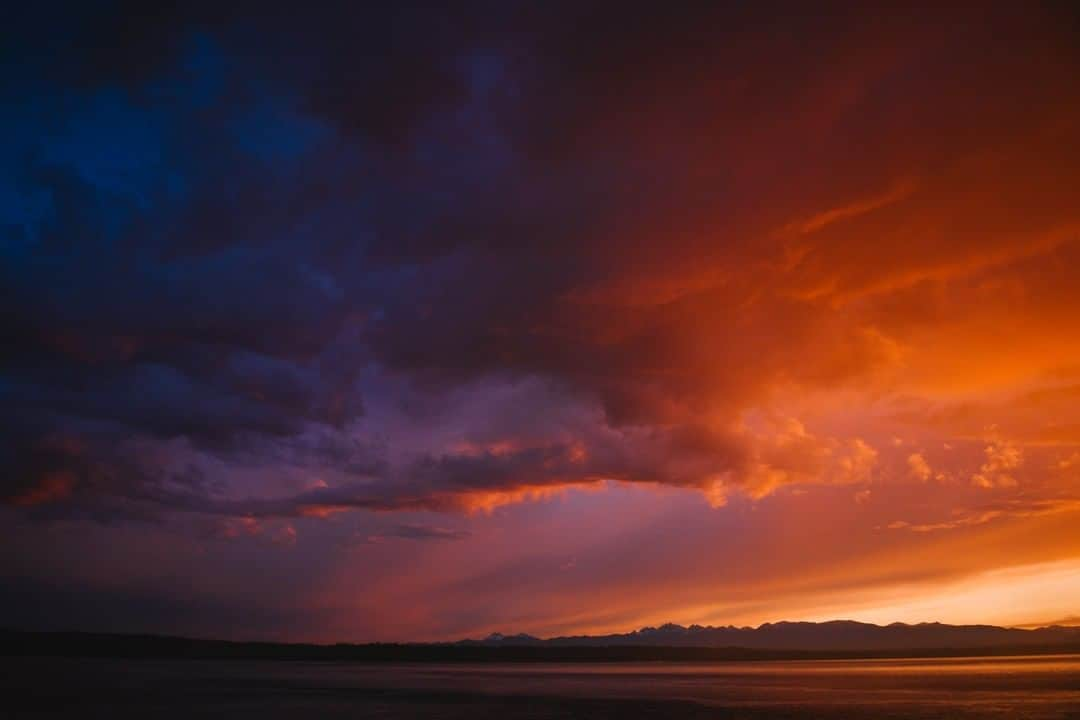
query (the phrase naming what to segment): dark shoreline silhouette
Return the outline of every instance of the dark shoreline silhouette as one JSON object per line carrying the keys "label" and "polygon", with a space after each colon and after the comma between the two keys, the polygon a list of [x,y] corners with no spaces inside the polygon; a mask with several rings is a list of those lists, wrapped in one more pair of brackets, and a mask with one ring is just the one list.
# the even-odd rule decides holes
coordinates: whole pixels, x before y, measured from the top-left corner
{"label": "dark shoreline silhouette", "polygon": [[[755,628],[688,628],[672,625],[615,635],[540,639],[525,635],[511,636],[494,635],[482,640],[466,640],[449,643],[420,643],[318,644],[226,641],[155,635],[0,630],[1,654],[8,656],[279,660],[345,662],[618,662],[663,661],[694,662],[723,661],[987,656],[1080,653],[1080,627],[1052,627],[1027,630],[989,626],[956,626],[936,624],[882,626],[841,621],[826,623],[774,623]],[[738,644],[730,642],[733,635],[744,641]]]}

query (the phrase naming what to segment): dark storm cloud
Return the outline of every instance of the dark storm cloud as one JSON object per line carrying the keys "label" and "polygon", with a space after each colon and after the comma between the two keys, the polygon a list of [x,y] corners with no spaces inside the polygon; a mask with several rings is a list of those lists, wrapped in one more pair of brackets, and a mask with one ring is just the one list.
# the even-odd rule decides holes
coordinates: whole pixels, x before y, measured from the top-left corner
{"label": "dark storm cloud", "polygon": [[[342,141],[330,122],[304,111],[306,99],[225,45],[236,17],[208,26],[209,13],[186,10],[182,17],[148,15],[122,8],[85,18],[79,7],[59,13],[54,27],[44,15],[22,10],[11,25],[4,86],[7,92],[0,203],[4,209],[2,282],[4,355],[4,496],[31,504],[96,496],[138,496],[158,483],[139,471],[138,445],[183,442],[179,455],[203,452],[227,457],[370,470],[374,460],[353,461],[343,428],[364,412],[356,377],[369,355],[356,336],[368,319],[382,279],[360,266],[373,199],[365,190],[378,182],[374,166],[360,171],[367,140]],[[43,33],[50,26],[49,53],[25,39]],[[154,53],[142,51],[146,38],[159,39]]]}
{"label": "dark storm cloud", "polygon": [[[84,501],[86,496],[159,497],[161,469],[146,473],[139,446],[174,444],[165,453],[182,466],[196,467],[199,453],[227,459],[291,460],[302,467],[329,464],[360,475],[381,469],[378,457],[355,458],[345,428],[364,412],[358,373],[375,358],[371,346],[426,307],[422,286],[483,271],[469,255],[453,258],[455,243],[485,243],[486,227],[468,218],[487,207],[475,195],[504,161],[483,107],[501,80],[500,62],[484,54],[484,17],[409,3],[369,13],[344,3],[302,13],[260,6],[257,16],[238,5],[222,12],[200,4],[160,14],[121,2],[92,13],[79,6],[20,10],[8,27],[5,137],[3,298],[5,467],[4,496],[29,505]],[[515,282],[512,268],[503,285],[458,302],[465,314],[478,313]],[[447,357],[446,364],[472,375],[469,361]],[[469,344],[465,319],[447,328]],[[418,324],[404,333],[422,336],[430,329]]]}

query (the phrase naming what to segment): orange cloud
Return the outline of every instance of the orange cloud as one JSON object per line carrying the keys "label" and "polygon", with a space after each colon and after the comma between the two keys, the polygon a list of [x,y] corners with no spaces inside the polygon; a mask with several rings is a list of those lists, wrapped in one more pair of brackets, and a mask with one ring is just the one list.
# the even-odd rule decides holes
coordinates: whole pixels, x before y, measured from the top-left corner
{"label": "orange cloud", "polygon": [[915,184],[908,181],[901,181],[885,192],[818,213],[809,218],[792,223],[784,227],[786,231],[807,234],[815,232],[833,223],[865,214],[900,201],[911,194],[915,189]]}
{"label": "orange cloud", "polygon": [[972,477],[972,483],[981,488],[1011,487],[1018,484],[1013,474],[1023,461],[1022,449],[1007,441],[993,441],[985,447],[986,461]]}
{"label": "orange cloud", "polygon": [[1035,500],[1012,500],[987,508],[971,510],[965,509],[954,511],[953,518],[947,521],[931,523],[912,523],[900,520],[889,523],[887,529],[904,529],[916,532],[930,532],[955,529],[961,527],[984,524],[1002,518],[1025,518],[1074,512],[1080,509],[1080,499],[1072,498],[1051,498]]}
{"label": "orange cloud", "polygon": [[924,456],[920,453],[912,453],[907,459],[908,467],[911,475],[916,479],[922,482],[929,480],[932,475],[932,471]]}

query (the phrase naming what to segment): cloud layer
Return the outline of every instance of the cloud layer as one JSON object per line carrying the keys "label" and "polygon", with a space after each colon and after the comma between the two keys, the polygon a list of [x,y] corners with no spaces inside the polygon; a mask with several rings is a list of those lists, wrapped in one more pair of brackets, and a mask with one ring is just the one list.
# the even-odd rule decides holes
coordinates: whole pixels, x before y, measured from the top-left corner
{"label": "cloud layer", "polygon": [[[7,29],[0,83],[5,108],[0,185],[0,338],[0,498],[28,538],[60,525],[185,526],[183,533],[292,548],[307,527],[375,513],[400,513],[402,523],[360,530],[358,537],[469,541],[472,536],[426,514],[486,514],[502,507],[612,487],[691,491],[716,508],[809,491],[853,497],[866,512],[896,484],[920,494],[891,519],[910,529],[973,530],[1012,518],[1055,517],[1073,507],[1080,419],[1072,401],[1080,374],[1080,219],[1076,17],[1049,5],[883,12],[684,5],[633,14],[617,3],[399,4],[378,11],[337,3],[298,11],[192,3],[172,13],[148,14],[129,6],[20,10]],[[951,516],[984,501],[1004,509]]]}

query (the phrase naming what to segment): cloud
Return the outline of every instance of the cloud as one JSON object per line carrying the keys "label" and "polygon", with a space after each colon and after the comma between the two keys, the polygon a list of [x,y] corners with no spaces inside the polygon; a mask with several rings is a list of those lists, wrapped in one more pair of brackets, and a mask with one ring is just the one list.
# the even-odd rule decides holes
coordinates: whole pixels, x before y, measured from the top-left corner
{"label": "cloud", "polygon": [[38,480],[38,484],[10,498],[9,502],[16,506],[31,506],[56,502],[69,497],[75,485],[75,477],[69,472],[62,470],[43,474]]}
{"label": "cloud", "polygon": [[[719,506],[736,494],[759,500],[786,486],[862,484],[874,477],[881,441],[860,430],[834,429],[806,399],[848,392],[863,409],[894,392],[922,393],[954,361],[945,350],[965,345],[934,331],[945,318],[963,330],[977,306],[1061,319],[1038,339],[1068,336],[1077,207],[1070,180],[1044,168],[1044,157],[1073,152],[1062,136],[1076,112],[1069,64],[1049,62],[1070,47],[1041,14],[996,8],[974,25],[944,11],[893,26],[861,13],[783,21],[759,10],[658,8],[613,25],[604,3],[532,12],[514,6],[483,14],[428,8],[312,8],[301,14],[193,5],[161,16],[129,18],[121,38],[114,17],[74,8],[61,21],[34,11],[18,19],[26,26],[9,53],[25,73],[5,90],[12,112],[0,150],[6,162],[0,193],[5,215],[0,301],[21,311],[4,315],[0,429],[1,497],[31,516],[145,520],[178,511],[241,518],[314,517],[352,509],[481,511],[609,481],[691,488]],[[1020,446],[993,445],[973,483],[1007,488],[1023,458]],[[986,54],[986,67],[974,68],[951,47],[998,47],[1001,33],[1040,53]],[[1013,301],[1010,279],[1023,285],[1024,306]]]}
{"label": "cloud", "polygon": [[293,526],[289,524],[285,524],[274,531],[270,537],[273,543],[282,546],[292,546],[296,544],[297,536],[297,532]]}
{"label": "cloud", "polygon": [[398,538],[422,541],[455,541],[469,539],[473,534],[467,530],[453,529],[436,526],[417,524],[397,524],[374,535],[368,535],[366,539],[367,543],[378,543],[390,538]]}
{"label": "cloud", "polygon": [[907,461],[909,472],[912,477],[922,482],[928,481],[931,477],[933,473],[929,465],[924,457],[921,453],[913,453],[907,457]]}
{"label": "cloud", "polygon": [[785,485],[812,484],[842,485],[868,482],[879,453],[859,437],[844,441],[829,437],[821,437],[808,432],[803,424],[792,418],[778,418],[767,432],[754,436],[750,458],[733,478],[733,486],[745,490],[751,497],[760,498]]}
{"label": "cloud", "polygon": [[893,204],[902,200],[913,192],[915,188],[910,182],[901,182],[894,187],[882,193],[818,213],[806,219],[789,224],[785,229],[802,234],[812,233],[820,230],[831,224],[871,212]]}
{"label": "cloud", "polygon": [[1013,473],[1023,462],[1023,455],[1022,450],[1009,441],[1001,440],[993,440],[984,449],[986,460],[976,473],[972,475],[971,482],[978,487],[990,489],[1014,487],[1018,484]]}
{"label": "cloud", "polygon": [[1027,623],[1015,626],[1027,629],[1036,629],[1042,627],[1065,626],[1080,626],[1080,615],[1070,615],[1072,616],[1061,617],[1048,621],[1043,621],[1035,623]]}
{"label": "cloud", "polygon": [[953,512],[951,519],[939,522],[927,523],[914,523],[902,520],[893,521],[887,525],[887,529],[902,529],[920,533],[935,532],[985,524],[999,519],[1040,517],[1080,511],[1080,499],[1065,497],[1030,500],[1018,499],[971,509],[959,509]]}

